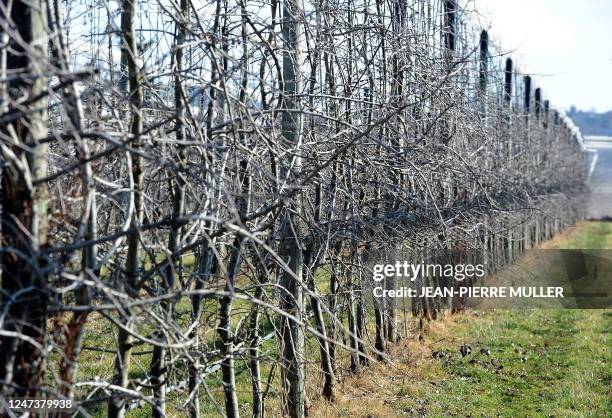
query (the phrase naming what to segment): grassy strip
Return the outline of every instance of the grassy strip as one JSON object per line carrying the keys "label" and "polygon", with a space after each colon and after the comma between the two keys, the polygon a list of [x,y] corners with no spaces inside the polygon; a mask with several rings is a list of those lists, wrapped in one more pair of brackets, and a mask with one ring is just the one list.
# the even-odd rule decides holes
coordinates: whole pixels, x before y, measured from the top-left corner
{"label": "grassy strip", "polygon": [[[375,417],[438,416],[585,417],[603,417],[612,414],[612,373],[608,364],[612,363],[610,333],[612,326],[612,312],[607,310],[533,309],[529,310],[500,310],[483,313],[470,312],[431,323],[425,341],[419,342],[415,339],[406,340],[393,349],[393,363],[377,365],[357,376],[346,379],[339,389],[340,396],[335,404],[316,400],[311,415],[319,417]],[[599,249],[612,248],[612,222],[582,222],[541,247],[551,249]],[[462,346],[470,348],[471,353],[465,356],[459,352]],[[553,268],[544,264],[540,267],[544,270]]]}
{"label": "grassy strip", "polygon": [[[368,417],[377,418],[415,416],[530,416],[597,417],[608,416],[612,410],[610,383],[612,376],[608,366],[612,360],[609,334],[612,321],[612,312],[601,310],[561,310],[499,311],[482,314],[473,313],[452,317],[432,324],[426,340],[421,344],[413,340],[406,341],[394,350],[394,363],[386,365],[378,365],[358,376],[345,380],[342,384],[338,401],[335,405],[319,400],[313,406],[313,417]],[[464,357],[460,352],[460,346],[468,346],[472,352]]]}

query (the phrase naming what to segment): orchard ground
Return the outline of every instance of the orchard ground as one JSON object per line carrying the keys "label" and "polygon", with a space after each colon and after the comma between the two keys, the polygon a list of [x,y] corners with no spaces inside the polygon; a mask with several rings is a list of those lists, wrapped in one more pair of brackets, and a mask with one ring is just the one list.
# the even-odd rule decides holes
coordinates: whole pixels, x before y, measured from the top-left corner
{"label": "orchard ground", "polygon": [[[339,384],[335,403],[320,399],[313,399],[310,412],[313,417],[370,417],[374,418],[422,416],[485,416],[600,417],[612,415],[612,363],[611,348],[612,310],[539,309],[535,310],[501,310],[482,312],[466,312],[428,323],[424,339],[408,338],[392,348],[389,362],[376,364],[353,376],[345,376]],[[582,222],[541,246],[550,249],[612,249],[612,222]],[[464,356],[459,352],[462,346],[471,352]],[[411,335],[419,336],[417,329]]]}
{"label": "orchard ground", "polygon": [[[309,378],[306,382],[310,417],[366,417],[377,418],[423,416],[511,416],[600,417],[612,415],[612,374],[609,370],[612,320],[612,310],[577,310],[547,309],[543,310],[503,310],[480,312],[471,311],[449,316],[426,324],[426,332],[421,334],[414,318],[401,319],[402,333],[409,336],[390,348],[388,361],[371,363],[355,375],[348,372],[348,355],[343,349],[339,354],[339,368],[335,402],[331,403],[321,397],[321,374],[318,362],[318,346],[315,338],[307,338],[307,350],[314,357],[307,365]],[[91,322],[86,332],[81,364],[78,370],[80,380],[111,380],[113,372],[113,325],[108,321],[100,320]],[[612,222],[583,222],[543,244],[541,248],[612,248]],[[204,382],[208,390],[201,402],[202,415],[206,417],[221,416],[223,395],[219,373],[211,373]],[[241,362],[237,367],[237,391],[242,416],[250,416],[251,388],[248,366]],[[150,350],[140,349],[135,351],[130,375],[132,379],[144,379],[150,366]],[[262,343],[260,354],[262,361],[262,374],[267,377],[277,358],[276,342],[272,339]],[[272,389],[266,398],[266,417],[280,417],[279,394]],[[176,397],[175,391],[168,394],[168,417],[186,417],[187,413]],[[151,417],[151,407],[143,403],[126,414],[130,418]],[[92,417],[106,417],[106,403],[98,403],[87,408]],[[214,345],[215,329],[203,327],[202,340]],[[178,304],[176,313],[189,318],[189,304]],[[234,309],[247,311],[249,307],[237,300]],[[217,305],[211,300],[205,310],[214,313]],[[470,347],[471,353],[462,357],[460,346]],[[264,322],[262,334],[273,332],[273,328]],[[320,277],[321,289],[328,283],[328,277]],[[277,372],[272,380],[278,384]]]}

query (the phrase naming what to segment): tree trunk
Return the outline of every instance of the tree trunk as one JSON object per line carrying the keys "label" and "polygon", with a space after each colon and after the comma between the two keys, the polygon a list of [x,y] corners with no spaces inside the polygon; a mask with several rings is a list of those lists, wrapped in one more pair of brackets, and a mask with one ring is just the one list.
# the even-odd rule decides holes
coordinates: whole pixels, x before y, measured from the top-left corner
{"label": "tree trunk", "polygon": [[[64,330],[64,338],[63,355],[59,373],[61,384],[59,391],[66,399],[73,399],[74,384],[85,326],[90,312],[74,312]],[[91,163],[83,163],[81,170],[81,184],[83,192],[82,200],[83,204],[82,215],[83,223],[80,239],[87,241],[95,240],[96,230],[97,208]],[[69,56],[66,46],[60,0],[54,0],[53,5],[49,4],[49,30],[55,35],[49,42],[52,57],[56,66],[66,73],[69,73]],[[73,80],[61,91],[68,128],[78,136],[83,131],[84,115],[82,103]],[[97,247],[94,243],[84,247],[82,251],[81,266],[81,277],[86,280],[92,274],[95,278],[100,274],[97,265]],[[82,284],[75,290],[76,302],[83,307],[90,304],[90,293],[88,288]],[[88,140],[82,137],[76,147],[76,157],[85,160],[90,157]]]}
{"label": "tree trunk", "polygon": [[[225,290],[229,295],[223,296],[220,301],[219,314],[219,322],[218,333],[221,344],[221,355],[223,359],[221,365],[222,370],[226,412],[227,416],[231,418],[239,416],[238,402],[236,390],[234,348],[234,337],[232,333],[231,321],[232,309],[232,295],[234,291],[235,281],[242,263],[244,238],[238,234],[235,239],[232,247],[228,269],[228,276],[226,281]],[[247,175],[248,167],[247,162],[244,160],[240,162],[239,175],[241,185],[240,190],[241,194],[236,198],[237,210],[240,217],[244,217],[248,210],[248,200],[249,180]]]}
{"label": "tree trunk", "polygon": [[[284,389],[284,413],[292,418],[301,418],[305,416],[304,371],[304,332],[301,325],[283,315],[281,320],[282,356],[283,367],[281,377]],[[279,254],[288,264],[290,271],[282,271],[280,281],[281,290],[280,294],[281,298],[280,306],[283,311],[301,321],[304,309],[303,304],[303,290],[301,286],[302,279],[303,257],[298,226],[288,207],[285,211],[282,227],[282,239]]]}
{"label": "tree trunk", "polygon": [[[336,341],[337,335],[337,325],[336,321],[339,320],[336,309],[337,305],[339,286],[339,279],[341,275],[341,264],[339,261],[342,248],[342,241],[338,241],[331,247],[331,269],[329,289],[328,302],[329,315],[328,328],[329,329],[328,336],[332,341]],[[334,370],[336,369],[336,345],[333,343],[328,345],[328,348],[331,365]]]}
{"label": "tree trunk", "polygon": [[[320,302],[320,297],[317,293],[316,279],[316,275],[318,267],[318,261],[315,261],[315,265],[312,270],[312,274],[307,279],[307,283],[310,293],[311,307],[315,322],[316,328],[320,335],[317,339],[319,343],[321,368],[324,378],[324,383],[322,391],[323,397],[331,401],[334,397],[335,374],[330,354],[330,342],[328,341],[323,312]],[[308,267],[312,262],[311,258],[314,252],[313,248],[309,248],[305,257],[305,274],[307,274]],[[318,221],[317,215],[315,220]]]}
{"label": "tree trunk", "polygon": [[[178,150],[179,164],[182,169],[186,169],[187,159],[185,146],[181,144],[185,137],[185,110],[183,85],[181,80],[183,68],[183,51],[189,19],[189,4],[187,0],[180,0],[180,14],[176,18],[177,33],[175,38],[174,73],[175,132]],[[174,180],[170,182],[170,187],[173,205],[172,212],[173,222],[171,226],[168,241],[168,251],[172,259],[166,270],[162,285],[162,289],[166,292],[172,291],[175,286],[176,278],[176,273],[180,268],[176,255],[181,232],[181,228],[177,221],[183,215],[185,203],[185,181],[183,177],[185,173],[177,172]],[[151,364],[151,384],[153,388],[153,396],[157,404],[157,408],[153,410],[153,418],[160,418],[165,415],[165,394],[166,390],[165,373],[165,349],[160,346],[154,346]],[[162,302],[162,309],[170,321],[172,317],[172,306],[166,302]]]}
{"label": "tree trunk", "polygon": [[[203,289],[210,276],[216,273],[217,264],[211,244],[208,243],[202,247],[198,264],[198,275],[194,289],[196,292]],[[189,393],[192,399],[188,407],[190,418],[200,418],[199,392],[200,378],[198,367],[199,363],[197,356],[193,362],[189,364],[188,371],[188,385]],[[192,319],[195,324],[189,337],[195,341],[194,346],[199,350],[199,342],[198,325],[202,310],[202,296],[196,293],[192,298]]]}
{"label": "tree trunk", "polygon": [[[301,168],[301,158],[299,154],[302,130],[301,101],[298,95],[302,93],[302,75],[300,70],[305,39],[303,24],[304,9],[301,0],[283,0],[283,13],[282,36],[286,46],[283,56],[283,65],[284,93],[282,119],[282,148],[288,150],[288,155],[282,163],[281,179],[290,178]],[[281,238],[279,254],[289,267],[289,272],[283,269],[280,274],[280,308],[301,321],[303,317],[303,291],[302,287],[303,255],[301,239],[301,229],[298,223],[299,203],[289,202],[280,216],[281,226]],[[304,369],[304,333],[301,325],[295,321],[284,316],[281,320],[282,368],[281,378],[284,390],[283,403],[284,413],[292,418],[301,418],[305,416]]]}
{"label": "tree trunk", "polygon": [[[136,0],[124,0],[122,6],[122,22],[123,48],[122,53],[127,61],[129,80],[129,99],[131,114],[131,123],[130,132],[134,137],[133,147],[137,151],[141,145],[142,120],[141,111],[143,104],[143,93],[140,81],[140,72],[136,62],[138,56],[135,29]],[[125,268],[125,282],[123,287],[127,294],[136,298],[138,294],[139,261],[139,246],[140,234],[136,229],[141,225],[143,218],[143,194],[144,181],[142,157],[134,153],[132,157],[132,170],[131,174],[133,186],[134,212],[130,226],[133,231],[128,236],[127,241],[128,247]],[[129,370],[131,362],[132,342],[127,330],[120,328],[118,333],[117,354],[115,361],[115,371],[114,384],[124,388],[128,387]],[[124,416],[126,411],[125,401],[122,394],[116,393],[109,402],[109,418],[120,418]],[[131,320],[124,325],[129,328],[131,324]]]}
{"label": "tree trunk", "polygon": [[22,111],[11,107],[11,101],[25,95],[33,99],[27,112],[16,119],[0,127],[4,135],[11,138],[12,144],[4,140],[0,145],[1,154],[5,164],[2,171],[1,200],[2,239],[0,247],[5,250],[1,255],[3,308],[6,313],[2,331],[13,332],[31,339],[40,345],[35,345],[21,338],[5,336],[0,337],[0,391],[6,396],[40,396],[40,387],[43,382],[45,358],[39,347],[46,345],[48,296],[44,257],[39,256],[47,244],[48,222],[47,218],[48,190],[46,183],[33,184],[33,180],[45,177],[47,173],[47,146],[39,141],[47,136],[47,96],[42,94],[47,88],[46,70],[42,65],[47,62],[47,5],[45,0],[34,0],[30,2],[16,0],[3,4],[1,19],[13,22],[17,37],[9,38],[11,34],[3,33],[3,39],[9,43],[5,57],[6,65],[3,74],[8,71],[27,76],[8,82],[8,89],[2,98],[2,113]]}

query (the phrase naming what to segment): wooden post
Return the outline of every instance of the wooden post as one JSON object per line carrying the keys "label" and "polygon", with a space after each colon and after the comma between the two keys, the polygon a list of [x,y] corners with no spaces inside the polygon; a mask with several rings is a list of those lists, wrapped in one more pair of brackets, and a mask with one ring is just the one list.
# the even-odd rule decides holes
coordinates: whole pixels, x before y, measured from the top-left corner
{"label": "wooden post", "polygon": [[[452,70],[456,45],[455,41],[456,27],[457,0],[444,0],[444,23],[442,29],[442,33],[444,41],[444,49],[443,51],[444,57],[445,73],[450,74]],[[442,143],[447,144],[450,142],[450,122],[446,116],[440,119],[440,136]]]}
{"label": "wooden post", "polygon": [[[523,108],[525,119],[525,136],[528,147],[529,139],[529,115],[531,108],[531,77],[528,75],[523,78],[524,85]],[[529,249],[534,246],[533,227],[531,222],[527,224],[524,238],[527,242],[526,248]]]}
{"label": "wooden post", "polygon": [[539,87],[535,89],[534,101],[535,99],[535,109],[536,119],[540,119],[540,118],[542,111],[542,98],[541,87],[540,89]]}
{"label": "wooden post", "polygon": [[443,28],[445,48],[452,58],[452,54],[456,49],[456,24],[457,4],[457,0],[444,0],[444,28]]}
{"label": "wooden post", "polygon": [[[504,80],[503,102],[509,113],[511,109],[512,97],[513,66],[513,62],[511,58],[507,58],[505,63]],[[514,144],[511,135],[509,135],[510,127],[510,115],[508,112],[503,123],[502,137],[508,142],[508,151],[509,163],[511,166],[514,153]]]}
{"label": "wooden post", "polygon": [[511,106],[512,94],[512,82],[513,66],[513,62],[511,58],[507,58],[506,61],[505,69],[504,92],[504,102],[507,106]]}
{"label": "wooden post", "polygon": [[488,43],[489,41],[488,34],[484,29],[480,35],[480,45],[479,80],[479,91],[481,103],[481,112],[486,114],[486,96],[488,77]]}
{"label": "wooden post", "polygon": [[524,112],[527,116],[530,112],[531,108],[531,77],[528,75],[524,77]]}

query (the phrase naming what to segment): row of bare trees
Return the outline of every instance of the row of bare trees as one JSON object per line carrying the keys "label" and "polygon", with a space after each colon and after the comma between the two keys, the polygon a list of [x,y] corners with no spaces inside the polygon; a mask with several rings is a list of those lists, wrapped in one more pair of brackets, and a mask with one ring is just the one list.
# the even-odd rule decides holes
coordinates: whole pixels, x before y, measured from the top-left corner
{"label": "row of bare trees", "polygon": [[543,96],[530,76],[522,74],[476,23],[477,13],[456,0],[264,0],[177,0],[2,0],[0,12],[0,149],[2,157],[2,215],[0,339],[0,405],[17,396],[73,399],[77,408],[63,415],[123,417],[142,407],[155,416],[306,416],[310,396],[333,400],[339,376],[359,371],[373,361],[385,361],[388,345],[407,335],[409,315],[428,321],[455,307],[452,300],[415,299],[410,306],[385,299],[370,304],[371,265],[388,259],[432,260],[438,250],[473,251],[488,259],[489,274],[582,217],[587,165],[579,133]]}

